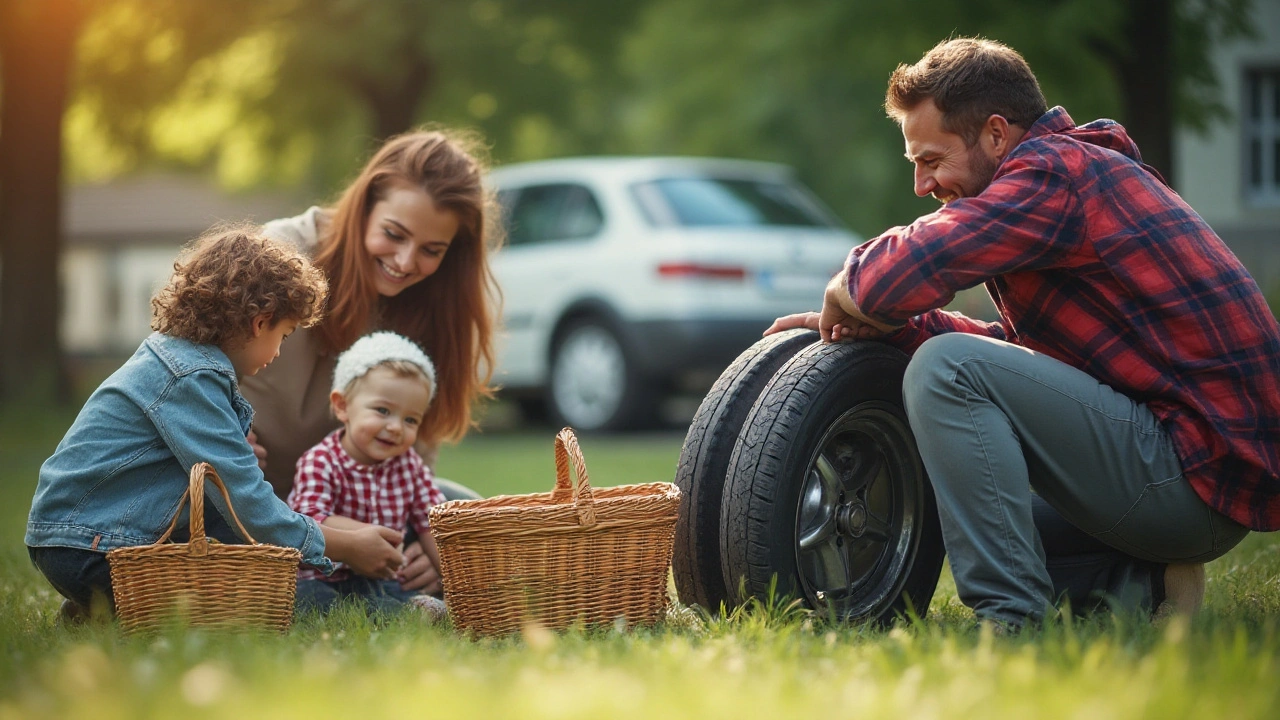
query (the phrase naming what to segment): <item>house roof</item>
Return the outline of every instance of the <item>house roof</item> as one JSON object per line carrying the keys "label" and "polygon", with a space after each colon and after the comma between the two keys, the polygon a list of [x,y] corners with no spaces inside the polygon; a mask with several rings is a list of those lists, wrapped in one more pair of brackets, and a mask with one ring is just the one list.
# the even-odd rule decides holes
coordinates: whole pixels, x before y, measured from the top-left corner
{"label": "house roof", "polygon": [[79,185],[66,188],[62,207],[63,233],[69,245],[160,245],[181,244],[193,239],[217,223],[245,221],[262,222],[299,213],[311,203],[297,194],[276,191],[230,192],[217,187],[213,181],[197,176],[173,174],[151,174],[142,176],[117,179],[105,184]]}

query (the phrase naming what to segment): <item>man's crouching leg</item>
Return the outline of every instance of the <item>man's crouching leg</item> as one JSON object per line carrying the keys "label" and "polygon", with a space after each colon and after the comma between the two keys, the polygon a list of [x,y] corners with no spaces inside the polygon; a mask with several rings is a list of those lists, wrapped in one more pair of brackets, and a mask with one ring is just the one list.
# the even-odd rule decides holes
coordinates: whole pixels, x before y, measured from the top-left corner
{"label": "man's crouching leg", "polygon": [[[951,334],[932,338],[917,351],[907,370],[903,388],[908,416],[938,500],[944,538],[960,597],[980,618],[1017,623],[1017,614],[1037,620],[1057,595],[1046,567],[1045,547],[1035,529],[1032,489],[1075,528],[1124,555],[1155,564],[1200,564],[1227,552],[1247,531],[1204,504],[1186,480],[1168,434],[1149,409],[1066,363],[1012,344],[973,335]],[[1186,584],[1178,567],[1157,589],[1147,580],[1147,596],[1158,602],[1166,589],[1197,606],[1195,584]]]}
{"label": "man's crouching leg", "polygon": [[915,353],[906,371],[903,392],[908,418],[935,491],[945,546],[961,601],[981,619],[1018,627],[1027,622],[1040,622],[1053,603],[1053,589],[1032,515],[1031,493],[1021,447],[1004,412],[973,389],[966,366],[981,365],[981,337],[950,333],[930,339]]}

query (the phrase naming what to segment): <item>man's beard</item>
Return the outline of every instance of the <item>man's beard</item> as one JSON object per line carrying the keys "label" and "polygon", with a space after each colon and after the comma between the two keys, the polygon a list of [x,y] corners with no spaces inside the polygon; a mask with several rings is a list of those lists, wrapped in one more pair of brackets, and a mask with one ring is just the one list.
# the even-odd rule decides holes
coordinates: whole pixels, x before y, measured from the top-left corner
{"label": "man's beard", "polygon": [[977,143],[967,150],[970,171],[968,176],[959,188],[962,194],[950,194],[939,197],[937,191],[932,194],[944,205],[962,197],[975,197],[985,190],[991,183],[1000,164],[999,160],[989,158],[981,149]]}
{"label": "man's beard", "polygon": [[965,188],[973,194],[969,196],[976,196],[985,190],[991,183],[1000,164],[999,160],[991,158],[981,151],[980,145],[976,144],[969,151],[972,188]]}

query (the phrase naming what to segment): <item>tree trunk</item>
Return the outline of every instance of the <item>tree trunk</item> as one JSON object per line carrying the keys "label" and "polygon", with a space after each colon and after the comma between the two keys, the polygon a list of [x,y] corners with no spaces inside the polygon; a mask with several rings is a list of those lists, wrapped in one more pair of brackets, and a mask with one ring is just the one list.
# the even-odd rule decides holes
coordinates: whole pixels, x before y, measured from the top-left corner
{"label": "tree trunk", "polygon": [[76,39],[84,17],[83,0],[0,0],[0,141],[0,397],[67,402],[71,394],[58,334],[61,302],[57,264],[62,243],[60,219],[60,181],[62,161],[62,124]]}
{"label": "tree trunk", "polygon": [[1173,175],[1173,130],[1175,123],[1174,92],[1174,0],[1129,0],[1123,34],[1130,42],[1124,51],[1110,55],[1111,63],[1119,81],[1125,126],[1141,151],[1145,162],[1160,171],[1172,186],[1175,182]]}
{"label": "tree trunk", "polygon": [[415,56],[412,50],[407,49],[396,54],[403,73],[398,83],[390,84],[383,78],[363,76],[351,83],[356,92],[364,98],[373,115],[374,130],[379,143],[392,136],[408,131],[414,127],[417,109],[429,93],[433,77],[432,68],[427,59]]}

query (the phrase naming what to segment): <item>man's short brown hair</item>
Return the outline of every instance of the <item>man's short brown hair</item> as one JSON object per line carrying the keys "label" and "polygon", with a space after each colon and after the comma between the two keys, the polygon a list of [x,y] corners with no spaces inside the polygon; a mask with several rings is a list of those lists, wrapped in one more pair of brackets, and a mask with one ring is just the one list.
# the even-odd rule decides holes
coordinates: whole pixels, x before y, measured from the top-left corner
{"label": "man's short brown hair", "polygon": [[1029,66],[1019,53],[1003,44],[980,38],[958,38],[941,42],[930,50],[914,65],[900,64],[891,75],[884,107],[891,118],[902,124],[906,113],[931,98],[943,115],[943,130],[961,136],[969,147],[976,143],[983,123],[993,114],[1002,116],[1010,123],[1027,130],[1048,108],[1036,78]]}
{"label": "man's short brown hair", "polygon": [[327,293],[327,282],[323,274],[296,250],[265,237],[257,226],[236,226],[216,229],[194,241],[175,262],[174,271],[167,285],[152,298],[152,329],[197,343],[223,347],[250,339],[252,319],[260,315],[270,315],[272,324],[295,319],[304,327],[315,324],[322,316]]}

